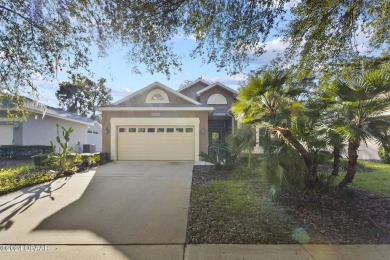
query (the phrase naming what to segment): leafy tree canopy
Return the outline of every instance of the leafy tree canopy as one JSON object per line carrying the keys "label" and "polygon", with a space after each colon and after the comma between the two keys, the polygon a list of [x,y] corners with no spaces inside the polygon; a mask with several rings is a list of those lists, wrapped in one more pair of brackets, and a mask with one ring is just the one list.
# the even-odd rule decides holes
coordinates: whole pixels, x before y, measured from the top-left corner
{"label": "leafy tree canopy", "polygon": [[100,78],[97,83],[94,82],[88,78],[79,74],[76,74],[72,76],[71,82],[63,82],[59,84],[60,89],[56,91],[56,96],[59,101],[59,105],[63,108],[70,112],[77,113],[81,115],[86,116],[91,113],[91,119],[96,119],[96,107],[109,104],[112,100],[111,90],[105,86],[106,79]]}
{"label": "leafy tree canopy", "polygon": [[[292,16],[286,27],[282,28],[281,32],[284,38],[288,43],[288,48],[286,54],[289,59],[297,61],[299,69],[300,76],[306,76],[314,71],[322,70],[324,71],[333,70],[345,65],[349,66],[351,62],[364,51],[380,50],[380,52],[389,48],[390,40],[390,1],[380,0],[331,0],[317,1],[303,0],[294,5],[290,11]],[[363,42],[367,44],[363,47],[358,45]]]}
{"label": "leafy tree canopy", "polygon": [[100,51],[104,54],[110,44],[120,43],[128,47],[129,59],[135,64],[144,63],[150,73],[161,72],[168,74],[180,66],[180,58],[173,48],[173,39],[181,35],[196,38],[197,45],[192,54],[193,56],[207,54],[207,62],[214,62],[220,67],[231,67],[233,71],[240,69],[243,61],[249,57],[249,51],[259,54],[265,52],[262,43],[266,39],[277,18],[283,11],[284,1],[263,0],[259,1],[245,0],[203,1],[193,0],[164,0],[125,1],[115,0],[111,1],[89,0],[72,1],[68,0],[0,0],[0,73],[2,89],[12,93],[20,86],[32,85],[31,74],[39,74],[46,78],[53,78],[59,70],[75,71],[80,68],[87,68],[90,61],[88,48],[93,41],[100,47]]}
{"label": "leafy tree canopy", "polygon": [[272,29],[278,25],[287,10],[291,8],[291,12],[284,23],[288,26],[282,32],[283,37],[289,42],[289,57],[298,58],[302,71],[310,71],[324,65],[338,64],[339,60],[348,59],[354,51],[354,40],[359,32],[363,31],[374,49],[389,44],[389,18],[390,2],[382,0],[347,0],[303,1],[290,5],[289,0],[153,0],[131,1],[71,0],[0,0],[0,72],[1,88],[3,92],[14,93],[30,85],[35,91],[31,78],[33,74],[38,74],[47,79],[55,78],[57,72],[63,70],[76,71],[81,68],[87,68],[89,63],[89,47],[91,43],[98,44],[103,55],[111,44],[120,43],[125,46],[132,64],[145,64],[149,73],[162,72],[169,76],[171,72],[181,67],[181,57],[174,49],[174,40],[181,36],[194,38],[197,44],[191,53],[192,57],[202,55],[207,63],[214,63],[220,68],[225,68],[232,73],[240,71],[248,60],[265,52],[264,44]]}

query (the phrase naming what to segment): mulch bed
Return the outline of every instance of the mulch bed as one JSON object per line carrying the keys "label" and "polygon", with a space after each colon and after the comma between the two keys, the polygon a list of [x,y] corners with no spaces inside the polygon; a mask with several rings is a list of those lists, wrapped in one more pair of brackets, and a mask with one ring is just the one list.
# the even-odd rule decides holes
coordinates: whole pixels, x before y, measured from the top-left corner
{"label": "mulch bed", "polygon": [[[280,239],[273,234],[271,230],[279,230],[279,233],[288,230],[293,233],[292,227],[304,230],[310,239],[309,243],[340,244],[390,244],[390,198],[355,189],[346,189],[341,192],[316,193],[304,191],[282,192],[279,197],[274,203],[275,209],[280,213],[276,217],[267,219],[270,229],[264,230],[256,230],[249,224],[259,220],[250,220],[243,214],[242,219],[236,219],[224,224],[226,231],[216,230],[209,232],[215,225],[207,213],[199,219],[191,219],[191,211],[195,209],[190,205],[187,235],[187,243],[208,243],[212,244],[233,243],[253,244],[258,243],[297,243],[296,240],[292,240],[290,235]],[[201,185],[213,180],[225,180],[229,178],[228,174],[223,171],[216,171],[215,174],[193,174],[193,185]],[[259,191],[258,196],[266,193]],[[191,201],[198,198],[194,198],[191,193]],[[270,237],[263,237],[267,233]],[[225,225],[231,225],[228,229]],[[232,215],[225,218],[230,219]]]}
{"label": "mulch bed", "polygon": [[333,193],[319,194],[300,191],[282,193],[278,201],[288,214],[292,215],[296,218],[301,220],[306,230],[311,236],[311,241],[317,243],[329,243],[352,244],[366,243],[375,244],[390,244],[390,198],[382,196],[370,194],[369,192],[352,189],[347,189],[339,193]]}

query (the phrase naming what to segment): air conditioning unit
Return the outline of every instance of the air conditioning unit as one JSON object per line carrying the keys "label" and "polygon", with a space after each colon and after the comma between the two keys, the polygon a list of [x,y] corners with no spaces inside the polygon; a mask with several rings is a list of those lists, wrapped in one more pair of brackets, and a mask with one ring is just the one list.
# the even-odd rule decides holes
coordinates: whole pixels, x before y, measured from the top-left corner
{"label": "air conditioning unit", "polygon": [[96,151],[96,145],[94,144],[84,144],[83,147],[83,153],[95,153]]}

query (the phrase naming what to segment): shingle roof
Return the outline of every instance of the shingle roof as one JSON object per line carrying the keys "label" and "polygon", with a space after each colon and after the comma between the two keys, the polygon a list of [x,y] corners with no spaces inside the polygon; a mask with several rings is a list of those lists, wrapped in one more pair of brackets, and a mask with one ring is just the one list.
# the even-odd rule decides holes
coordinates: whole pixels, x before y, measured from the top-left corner
{"label": "shingle roof", "polygon": [[229,115],[230,108],[215,108],[215,109],[212,114],[212,115],[219,116],[224,116]]}
{"label": "shingle roof", "polygon": [[141,93],[145,92],[154,88],[160,88],[166,91],[183,99],[187,101],[192,104],[199,105],[200,105],[200,103],[170,88],[159,82],[155,82],[151,84],[129,95],[122,99],[111,104],[111,106],[114,106],[119,104],[140,94]]}
{"label": "shingle roof", "polygon": [[196,80],[181,88],[176,91],[181,92],[191,87],[197,83],[201,82],[202,83],[206,85],[207,86],[211,85],[210,84],[210,83],[206,81],[201,78],[200,78]]}
{"label": "shingle roof", "polygon": [[202,89],[195,93],[198,95],[199,95],[215,87],[220,87],[234,94],[235,95],[239,94],[238,93],[238,92],[221,83],[217,82],[213,84],[208,86],[208,87]]}
{"label": "shingle roof", "polygon": [[[45,105],[43,103],[37,102],[29,98],[25,97],[26,101],[25,104],[25,108],[31,112],[42,114],[53,117],[60,118],[60,119],[72,121],[90,125],[94,124],[95,120],[90,119],[80,115],[57,108]],[[12,109],[14,106],[7,98],[4,98],[0,104],[0,110],[8,108],[8,109]]]}

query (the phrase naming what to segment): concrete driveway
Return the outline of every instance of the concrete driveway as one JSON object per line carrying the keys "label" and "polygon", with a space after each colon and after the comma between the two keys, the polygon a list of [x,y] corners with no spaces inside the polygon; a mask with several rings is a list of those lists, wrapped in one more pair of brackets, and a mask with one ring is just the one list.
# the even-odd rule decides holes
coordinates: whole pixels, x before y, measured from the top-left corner
{"label": "concrete driveway", "polygon": [[[185,241],[193,162],[114,162],[99,167],[96,172],[92,171],[75,175],[71,177],[32,187],[0,197],[0,244],[86,245],[119,245],[146,245],[163,246],[172,256],[172,252],[182,258]],[[139,246],[133,253],[145,248],[144,252],[152,252],[153,249]],[[120,250],[122,254],[127,250]],[[129,256],[128,252],[124,254]]]}

